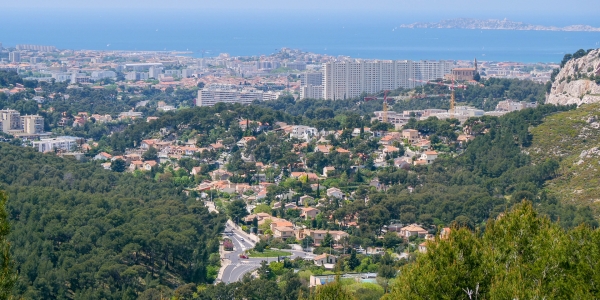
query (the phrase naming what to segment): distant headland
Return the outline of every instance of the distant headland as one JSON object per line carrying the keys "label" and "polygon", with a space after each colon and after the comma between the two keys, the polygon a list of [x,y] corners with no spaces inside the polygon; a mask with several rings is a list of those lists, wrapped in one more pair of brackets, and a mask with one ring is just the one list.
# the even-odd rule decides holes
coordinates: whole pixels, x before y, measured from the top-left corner
{"label": "distant headland", "polygon": [[437,23],[433,22],[429,23],[425,22],[420,22],[400,25],[400,28],[424,28],[447,29],[470,29],[493,30],[519,30],[542,31],[575,31],[596,32],[600,32],[600,28],[594,27],[587,25],[571,25],[563,27],[536,25],[528,24],[521,22],[516,22],[505,19],[502,20],[492,19],[485,20],[468,18],[459,18],[455,19],[443,20]]}

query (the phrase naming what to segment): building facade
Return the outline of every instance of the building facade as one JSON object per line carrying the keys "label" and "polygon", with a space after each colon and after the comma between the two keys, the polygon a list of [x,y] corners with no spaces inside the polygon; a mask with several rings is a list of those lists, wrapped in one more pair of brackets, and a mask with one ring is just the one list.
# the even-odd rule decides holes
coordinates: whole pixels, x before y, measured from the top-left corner
{"label": "building facade", "polygon": [[46,152],[58,150],[69,152],[74,150],[77,146],[78,137],[64,136],[62,137],[42,139],[33,142],[33,146],[37,151],[42,152]]}
{"label": "building facade", "polygon": [[421,84],[415,80],[431,80],[440,79],[451,72],[452,63],[448,61],[415,61],[405,60],[401,61],[385,60],[366,61],[362,60],[350,60],[344,61],[330,62],[323,64],[323,98],[328,99],[344,99],[356,97],[363,93],[375,93],[385,90],[391,90],[399,88],[412,88]]}
{"label": "building facade", "polygon": [[306,86],[301,86],[300,89],[300,99],[323,99],[323,86],[321,85],[308,85]]}
{"label": "building facade", "polygon": [[44,118],[38,115],[26,115],[20,117],[21,121],[21,126],[24,134],[39,134],[44,132]]}
{"label": "building facade", "polygon": [[198,97],[196,103],[197,106],[212,106],[219,102],[228,103],[234,103],[249,104],[256,100],[263,101],[276,99],[282,94],[270,91],[265,93],[264,91],[249,89],[239,89],[232,86],[223,86],[219,85],[217,86],[212,86],[198,91]]}
{"label": "building facade", "polygon": [[44,118],[38,115],[29,115],[21,116],[18,111],[9,109],[0,110],[0,128],[4,133],[11,134],[16,134],[35,135],[44,133]]}

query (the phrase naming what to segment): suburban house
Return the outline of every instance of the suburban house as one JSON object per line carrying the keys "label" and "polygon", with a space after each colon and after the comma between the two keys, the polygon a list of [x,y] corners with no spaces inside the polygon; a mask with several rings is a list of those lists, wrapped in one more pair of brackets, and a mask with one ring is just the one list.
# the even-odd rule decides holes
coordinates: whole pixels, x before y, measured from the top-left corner
{"label": "suburban house", "polygon": [[[297,205],[294,203],[285,203],[284,206],[285,209],[298,209]],[[282,204],[282,203],[278,201],[278,202],[273,203],[272,207],[274,208],[272,209],[277,209],[281,208]]]}
{"label": "suburban house", "polygon": [[391,145],[395,142],[400,140],[399,136],[388,134],[384,136],[379,140],[379,144],[386,145]]}
{"label": "suburban house", "polygon": [[391,154],[395,152],[399,152],[401,150],[395,146],[385,145],[382,151],[383,155]]}
{"label": "suburban house", "polygon": [[331,166],[328,166],[323,168],[323,176],[326,177],[327,177],[330,172],[332,173],[335,172],[335,167]]}
{"label": "suburban house", "polygon": [[417,236],[423,238],[428,234],[428,231],[419,226],[415,224],[412,224],[401,228],[399,232],[399,236],[404,238],[407,239],[411,237],[412,236]]}
{"label": "suburban house", "polygon": [[332,197],[340,199],[343,198],[344,194],[339,188],[334,187],[332,188],[327,189],[327,193],[326,193],[328,197]]}
{"label": "suburban house", "polygon": [[287,227],[275,227],[271,230],[273,231],[273,236],[276,238],[280,238],[285,239],[296,236],[295,235],[295,231],[293,228]]}
{"label": "suburban house", "polygon": [[255,132],[259,132],[264,130],[268,128],[269,124],[264,124],[258,121],[254,121],[245,119],[243,119],[238,122],[238,123],[240,127],[242,130],[246,130],[249,124],[251,127],[256,125]]}
{"label": "suburban house", "polygon": [[307,126],[299,125],[295,125],[297,126],[292,126],[292,130],[290,134],[290,138],[295,138],[304,140],[308,142],[309,141],[315,136],[317,135],[318,131],[316,128]]}
{"label": "suburban house", "polygon": [[437,158],[438,154],[436,151],[425,151],[421,156],[421,158],[419,159],[426,161],[427,164],[431,164]]}
{"label": "suburban house", "polygon": [[157,141],[156,139],[150,139],[148,140],[142,140],[141,145],[140,143],[140,148],[144,150],[148,150],[149,148],[154,147]]}
{"label": "suburban house", "polygon": [[338,258],[337,256],[325,253],[315,257],[314,260],[315,265],[321,266],[325,266],[326,264],[331,265],[335,265],[337,262]]}
{"label": "suburban house", "polygon": [[348,233],[341,231],[314,230],[312,229],[300,229],[296,231],[296,240],[302,240],[307,236],[311,236],[315,244],[320,245],[327,233],[331,235],[334,241],[339,241],[341,238],[349,236]]}
{"label": "suburban house", "polygon": [[417,130],[413,129],[406,129],[402,131],[402,138],[408,140],[408,142],[412,144],[413,143],[417,141],[419,137],[419,133]]}
{"label": "suburban house", "polygon": [[314,199],[313,197],[306,195],[299,197],[298,204],[300,205],[304,205],[305,203],[313,201]]}
{"label": "suburban house", "polygon": [[329,154],[331,150],[332,146],[330,145],[317,145],[314,150],[314,152],[322,152],[324,154]]}
{"label": "suburban house", "polygon": [[292,228],[293,230],[294,224],[286,220],[281,220],[283,221],[273,221],[270,225],[270,229],[274,231],[276,227],[283,227]]}
{"label": "suburban house", "polygon": [[224,148],[224,147],[220,141],[216,141],[218,142],[209,145],[209,149],[216,150],[218,150]]}
{"label": "suburban house", "polygon": [[224,180],[228,180],[233,174],[229,172],[224,170],[219,169],[209,173],[210,177],[211,175],[212,180],[217,181]]}
{"label": "suburban house", "polygon": [[343,231],[331,231],[328,233],[330,233],[335,241],[338,241],[344,237],[348,237],[349,235],[349,234]]}
{"label": "suburban house", "polygon": [[201,173],[202,167],[193,167],[190,173],[192,175],[197,175]]}
{"label": "suburban house", "polygon": [[112,157],[113,156],[105,152],[102,152],[98,154],[92,159],[97,160],[110,160]]}
{"label": "suburban house", "polygon": [[255,142],[256,138],[252,136],[246,136],[248,137],[243,137],[237,142],[237,146],[240,147],[246,147],[249,142],[254,140]]}
{"label": "suburban house", "polygon": [[304,218],[305,220],[314,219],[320,212],[320,210],[312,207],[303,207],[302,210],[300,217]]}
{"label": "suburban house", "polygon": [[414,142],[414,146],[418,147],[419,149],[420,150],[425,151],[429,149],[431,145],[431,142],[428,140],[422,139],[424,140],[420,140],[415,143]]}
{"label": "suburban house", "polygon": [[310,181],[314,181],[318,180],[318,176],[314,173],[300,172],[292,172],[290,175],[290,177],[298,179],[303,176],[307,176],[307,179]]}
{"label": "suburban house", "polygon": [[418,251],[421,253],[426,253],[427,251],[427,241],[425,241],[418,245]]}
{"label": "suburban house", "polygon": [[146,171],[151,171],[153,167],[155,167],[157,166],[157,162],[152,160],[148,161],[145,161],[143,164],[143,169]]}
{"label": "suburban house", "polygon": [[347,154],[351,154],[351,152],[349,150],[341,148],[337,148],[336,150],[338,153]]}
{"label": "suburban house", "polygon": [[129,167],[130,171],[134,171],[143,168],[144,163],[142,161],[138,160],[134,160],[133,162],[132,160]]}
{"label": "suburban house", "polygon": [[457,141],[461,146],[474,139],[475,137],[471,135],[462,134],[457,137]]}
{"label": "suburban house", "polygon": [[409,170],[412,162],[412,159],[407,157],[402,157],[394,159],[394,166],[407,170]]}

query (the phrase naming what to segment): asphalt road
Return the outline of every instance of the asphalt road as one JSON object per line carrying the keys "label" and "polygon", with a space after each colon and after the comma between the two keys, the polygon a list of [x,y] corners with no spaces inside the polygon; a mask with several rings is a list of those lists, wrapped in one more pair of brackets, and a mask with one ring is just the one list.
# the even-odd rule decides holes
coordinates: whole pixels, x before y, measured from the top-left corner
{"label": "asphalt road", "polygon": [[[277,260],[277,258],[253,258],[243,259],[238,257],[246,251],[253,248],[255,244],[247,238],[243,238],[243,234],[240,230],[233,228],[227,224],[224,231],[232,231],[233,235],[228,236],[232,241],[234,245],[234,250],[226,253],[224,258],[229,260],[230,264],[225,268],[221,277],[221,282],[230,283],[238,281],[247,273],[250,273],[259,268],[262,261],[272,262]],[[306,259],[314,257],[312,253],[294,250],[283,250],[291,252],[290,258],[302,257]]]}

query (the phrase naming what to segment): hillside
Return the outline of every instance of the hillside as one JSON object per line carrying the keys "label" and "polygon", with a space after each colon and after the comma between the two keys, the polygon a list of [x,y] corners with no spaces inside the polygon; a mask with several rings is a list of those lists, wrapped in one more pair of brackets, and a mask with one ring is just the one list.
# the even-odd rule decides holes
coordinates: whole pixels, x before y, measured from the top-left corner
{"label": "hillside", "polygon": [[600,103],[581,105],[578,109],[559,113],[548,116],[542,124],[532,129],[533,140],[532,145],[528,150],[534,162],[540,163],[549,158],[553,158],[559,160],[559,176],[546,183],[547,190],[563,201],[572,202],[579,205],[590,205],[600,208],[598,202],[600,198],[600,176],[598,176],[600,168]]}
{"label": "hillside", "polygon": [[11,229],[9,237],[15,268],[20,273],[13,293],[17,298],[30,299],[134,299],[151,295],[168,294],[178,286],[188,283],[205,283],[213,280],[219,267],[218,259],[209,259],[218,249],[217,235],[222,229],[225,221],[223,216],[210,214],[204,205],[186,197],[181,188],[169,181],[154,181],[146,178],[104,170],[94,163],[80,163],[50,154],[37,153],[32,149],[0,143],[0,190],[5,190],[8,198],[7,207]]}

